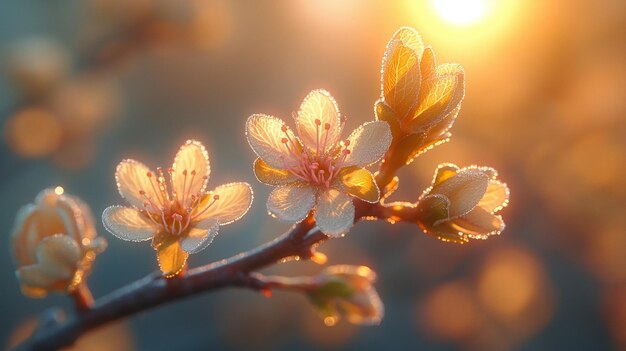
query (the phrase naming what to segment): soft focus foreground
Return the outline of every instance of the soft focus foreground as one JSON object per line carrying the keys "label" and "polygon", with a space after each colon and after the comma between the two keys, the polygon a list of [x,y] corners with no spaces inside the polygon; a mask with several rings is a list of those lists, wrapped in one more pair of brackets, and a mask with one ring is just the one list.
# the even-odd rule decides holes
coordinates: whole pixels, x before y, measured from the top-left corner
{"label": "soft focus foreground", "polygon": [[[626,74],[625,5],[621,2],[575,2],[471,1],[480,11],[458,11],[459,1],[411,1],[374,5],[353,1],[281,1],[247,5],[223,1],[140,1],[136,2],[94,1],[54,4],[34,1],[6,2],[0,12],[4,75],[1,81],[4,143],[1,160],[2,226],[8,236],[17,207],[31,202],[39,189],[61,184],[69,193],[78,194],[97,212],[119,201],[111,175],[120,159],[129,156],[157,165],[188,137],[206,141],[216,173],[212,185],[240,179],[254,185],[258,199],[266,199],[270,189],[257,183],[249,167],[255,156],[243,140],[245,117],[257,112],[289,117],[307,91],[326,86],[340,103],[349,131],[373,118],[372,103],[379,97],[380,61],[384,44],[399,25],[413,25],[436,51],[438,62],[459,62],[464,66],[468,84],[461,116],[452,129],[454,140],[434,149],[402,171],[405,180],[391,199],[417,199],[431,181],[433,170],[442,161],[493,166],[516,192],[507,213],[506,235],[457,247],[420,234],[414,225],[358,224],[348,239],[330,241],[322,248],[331,263],[366,265],[379,272],[377,286],[386,308],[385,321],[377,328],[359,329],[342,321],[328,329],[302,297],[278,293],[268,300],[253,293],[229,290],[163,307],[112,328],[111,335],[96,342],[100,346],[122,338],[128,345],[108,348],[163,349],[212,346],[239,349],[348,348],[447,349],[604,349],[625,347],[626,240],[623,217],[626,189],[619,175],[624,171],[625,99],[622,87]],[[154,269],[153,249],[111,240],[109,249],[99,256],[89,283],[97,297]],[[259,245],[288,226],[267,218],[264,201],[257,201],[246,216],[205,251],[189,259],[195,266]],[[5,344],[22,338],[31,319],[50,305],[68,305],[65,299],[28,300],[19,293],[9,255],[3,255],[1,308],[13,318],[2,318],[0,331]],[[306,263],[278,267],[272,274],[318,274],[319,267]]]}

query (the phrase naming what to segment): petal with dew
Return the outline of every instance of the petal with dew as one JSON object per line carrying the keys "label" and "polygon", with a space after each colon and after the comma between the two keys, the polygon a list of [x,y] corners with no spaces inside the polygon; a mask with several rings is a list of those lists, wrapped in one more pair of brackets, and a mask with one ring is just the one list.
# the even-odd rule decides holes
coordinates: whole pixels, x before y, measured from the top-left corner
{"label": "petal with dew", "polygon": [[352,226],[354,221],[355,209],[350,196],[331,188],[321,194],[318,200],[315,213],[315,219],[318,226],[323,233],[335,237],[340,236],[348,232]]}
{"label": "petal with dew", "polygon": [[[43,270],[41,265],[36,264],[19,268],[16,272],[16,275],[20,283],[20,284],[34,288],[43,289],[48,289],[57,281],[55,277],[51,277],[48,273]],[[44,295],[33,296],[36,297],[45,296],[47,291],[43,291]]]}
{"label": "petal with dew", "polygon": [[507,185],[499,181],[491,179],[493,180],[490,180],[486,191],[483,197],[477,205],[488,212],[493,213],[498,211],[508,204],[509,196],[509,190]]}
{"label": "petal with dew", "polygon": [[336,102],[329,92],[321,90],[314,90],[306,96],[301,105],[296,118],[297,129],[299,136],[304,144],[312,150],[324,152],[332,148],[339,140],[342,128],[342,124],[339,109]]}
{"label": "petal with dew", "polygon": [[473,238],[484,238],[490,235],[497,234],[504,230],[505,226],[501,216],[491,214],[479,207],[473,208],[473,210],[466,214],[450,221],[449,226],[455,230],[463,233]]}
{"label": "petal with dew", "polygon": [[[148,198],[155,202],[159,206],[165,202],[161,193],[157,191],[158,185],[154,176],[150,177],[147,175],[152,173],[148,167],[137,161],[127,159],[120,162],[116,169],[115,177],[119,193],[129,204],[138,208],[143,208],[144,204]],[[143,191],[146,195],[141,195]]]}
{"label": "petal with dew", "polygon": [[20,208],[16,216],[15,225],[11,232],[12,244],[12,252],[19,266],[21,266],[35,263],[35,256],[33,250],[30,250],[29,242],[36,242],[37,239],[31,237],[36,235],[38,232],[32,229],[36,224],[35,222],[39,211],[34,204],[29,204]]}
{"label": "petal with dew", "polygon": [[382,95],[384,100],[399,117],[402,120],[408,116],[410,111],[417,105],[421,82],[420,59],[421,52],[419,53],[408,47],[400,40],[391,40],[384,57],[382,76]]}
{"label": "petal with dew", "polygon": [[367,202],[374,203],[378,202],[380,197],[380,193],[372,173],[365,169],[357,166],[351,166],[342,169],[337,176],[334,186],[339,190]]}
{"label": "petal with dew", "polygon": [[195,140],[188,140],[180,148],[175,157],[172,167],[172,177],[173,191],[179,199],[189,199],[190,195],[199,193],[205,189],[210,173],[210,164],[207,152],[203,144]]}
{"label": "petal with dew", "polygon": [[441,194],[447,197],[450,202],[449,217],[455,217],[466,214],[476,206],[482,198],[487,188],[489,181],[489,177],[482,171],[475,169],[462,169],[457,174],[434,186],[430,193],[433,194]]}
{"label": "petal with dew", "polygon": [[399,138],[402,132],[400,128],[400,118],[382,99],[378,99],[375,104],[374,109],[376,120],[386,121],[389,125],[393,136]]}
{"label": "petal with dew", "polygon": [[39,244],[37,248],[37,258],[42,270],[50,277],[59,280],[70,280],[74,275],[78,267],[79,262],[82,258],[82,251],[76,241],[66,235],[61,234],[57,234],[52,236],[44,238]]}
{"label": "petal with dew", "polygon": [[196,209],[198,221],[211,218],[218,220],[220,225],[227,225],[239,219],[246,214],[250,207],[253,199],[253,191],[249,184],[241,182],[236,183],[231,183],[219,186],[212,191],[206,194]]}
{"label": "petal with dew", "polygon": [[315,204],[315,196],[314,191],[311,187],[305,186],[282,186],[274,189],[270,194],[267,203],[267,208],[270,214],[275,217],[285,221],[289,221],[298,222],[306,218],[308,214]]}
{"label": "petal with dew", "polygon": [[170,238],[161,243],[157,249],[157,259],[160,269],[165,277],[172,277],[181,272],[184,268],[189,254],[182,249],[179,241],[175,238]]}
{"label": "petal with dew", "polygon": [[256,158],[254,165],[254,172],[258,180],[263,183],[270,185],[284,185],[292,183],[297,181],[299,179],[287,170],[273,168],[270,166],[260,158]]}
{"label": "petal with dew", "polygon": [[[246,123],[246,136],[249,143],[254,152],[266,163],[273,168],[282,169],[292,167],[298,164],[298,159],[293,151],[300,151],[289,149],[295,147],[300,148],[299,142],[291,130],[287,127],[283,121],[275,117],[261,114],[256,114],[249,117]],[[285,144],[283,141],[289,141]]]}
{"label": "petal with dew", "polygon": [[111,206],[103,210],[102,219],[105,229],[115,236],[123,240],[139,242],[148,240],[154,236],[158,229],[146,216],[134,208],[119,206]]}
{"label": "petal with dew", "polygon": [[349,145],[347,146],[350,152],[345,159],[345,165],[355,165],[363,167],[371,164],[381,159],[388,149],[391,143],[392,139],[391,131],[388,123],[383,121],[373,121],[363,124],[358,128],[348,137]]}
{"label": "petal with dew", "polygon": [[423,82],[424,91],[420,96],[418,107],[409,123],[410,130],[424,130],[429,128],[440,121],[458,106],[460,105],[465,93],[464,76],[464,72],[462,66],[457,64],[445,64],[438,65],[436,75],[431,78]]}
{"label": "petal with dew", "polygon": [[401,27],[394,33],[387,47],[387,51],[391,43],[395,40],[402,42],[403,45],[407,47],[421,55],[425,48],[421,37],[417,31],[413,28],[409,27]]}
{"label": "petal with dew", "polygon": [[219,223],[216,219],[210,218],[209,219],[196,223],[189,231],[187,236],[180,241],[181,248],[189,254],[193,254],[201,251],[210,245],[210,244],[217,235],[219,228]]}
{"label": "petal with dew", "polygon": [[450,178],[456,175],[460,169],[456,165],[449,163],[441,163],[437,168],[436,173],[433,180],[433,185],[437,185]]}

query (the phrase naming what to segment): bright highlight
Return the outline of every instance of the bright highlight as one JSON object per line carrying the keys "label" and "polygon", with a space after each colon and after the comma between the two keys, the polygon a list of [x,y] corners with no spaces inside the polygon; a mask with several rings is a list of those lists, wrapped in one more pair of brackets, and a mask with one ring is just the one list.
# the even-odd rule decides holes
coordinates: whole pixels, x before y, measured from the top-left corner
{"label": "bright highlight", "polygon": [[431,5],[439,16],[444,20],[452,24],[461,26],[473,24],[485,19],[490,9],[490,5],[488,0],[431,0]]}

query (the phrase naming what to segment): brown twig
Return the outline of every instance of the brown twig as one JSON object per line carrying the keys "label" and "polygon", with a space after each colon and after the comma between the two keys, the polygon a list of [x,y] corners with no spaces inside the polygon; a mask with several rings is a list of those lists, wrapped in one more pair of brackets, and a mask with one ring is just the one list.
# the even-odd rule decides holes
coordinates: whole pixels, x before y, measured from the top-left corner
{"label": "brown twig", "polygon": [[81,282],[71,293],[75,306],[77,312],[82,313],[90,309],[94,303],[94,299],[90,289],[86,284],[86,282]]}
{"label": "brown twig", "polygon": [[[131,316],[140,312],[181,299],[225,287],[242,287],[258,290],[281,287],[273,278],[267,281],[267,287],[263,283],[263,276],[253,272],[291,257],[299,257],[308,258],[312,248],[329,238],[318,230],[314,230],[315,222],[305,220],[274,240],[254,249],[214,263],[189,270],[185,276],[171,279],[163,278],[159,273],[154,273],[115,291],[99,299],[89,308],[73,315],[64,320],[40,329],[25,342],[18,346],[13,350],[54,350],[72,345],[78,337],[89,331],[112,321]],[[413,212],[405,209],[395,209],[378,204],[366,204],[359,201],[355,221],[374,216],[379,219],[398,218],[402,215],[402,220],[413,221]]]}

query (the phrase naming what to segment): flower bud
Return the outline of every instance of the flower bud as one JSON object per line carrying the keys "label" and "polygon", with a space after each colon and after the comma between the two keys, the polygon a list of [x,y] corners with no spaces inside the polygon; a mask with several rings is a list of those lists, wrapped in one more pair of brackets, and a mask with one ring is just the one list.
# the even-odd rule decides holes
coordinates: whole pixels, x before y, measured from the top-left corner
{"label": "flower bud", "polygon": [[506,227],[501,216],[494,214],[508,204],[509,192],[507,185],[497,180],[497,173],[493,168],[472,166],[461,169],[453,164],[443,164],[438,167],[431,187],[424,192],[418,203],[419,218],[418,223],[425,232],[442,240],[463,243],[473,239],[485,239],[491,235],[498,234]]}
{"label": "flower bud", "polygon": [[384,57],[381,72],[381,97],[375,104],[376,119],[387,121],[390,125],[394,139],[391,149],[393,154],[385,161],[392,163],[395,169],[406,163],[410,163],[415,157],[437,145],[446,142],[451,135],[449,132],[460,110],[465,91],[464,72],[462,66],[455,64],[437,64],[433,50],[424,45],[419,34],[413,28],[403,27],[396,32],[388,43]]}
{"label": "flower bud", "polygon": [[91,209],[77,197],[63,194],[63,188],[59,187],[54,189],[46,189],[40,192],[33,203],[22,207],[17,214],[12,234],[12,252],[17,267],[16,275],[20,283],[22,292],[29,297],[38,298],[44,297],[50,292],[72,292],[89,273],[96,254],[102,252],[106,247],[106,240],[97,236]]}
{"label": "flower bud", "polygon": [[350,323],[364,325],[376,325],[380,323],[384,314],[384,307],[378,294],[372,284],[376,280],[376,275],[372,270],[365,266],[336,265],[328,267],[316,278],[317,282],[316,287],[308,291],[309,298],[319,311],[326,324],[330,326],[335,324],[339,319],[342,314]]}

